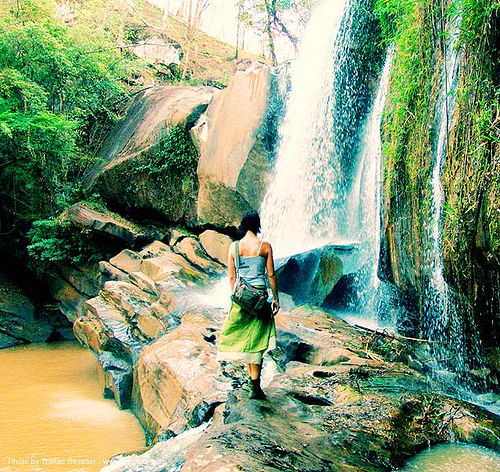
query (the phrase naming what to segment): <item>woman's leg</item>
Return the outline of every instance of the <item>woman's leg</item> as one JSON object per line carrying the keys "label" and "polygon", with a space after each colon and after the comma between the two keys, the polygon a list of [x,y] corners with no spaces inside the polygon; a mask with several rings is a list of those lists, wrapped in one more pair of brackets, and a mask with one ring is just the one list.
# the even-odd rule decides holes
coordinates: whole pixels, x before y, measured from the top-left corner
{"label": "woman's leg", "polygon": [[266,397],[260,386],[260,380],[261,364],[247,364],[247,368],[250,376],[250,392],[249,397],[256,399],[266,399]]}
{"label": "woman's leg", "polygon": [[253,364],[249,363],[248,365],[247,363],[247,369],[251,380],[258,380],[260,377],[261,365],[259,364]]}

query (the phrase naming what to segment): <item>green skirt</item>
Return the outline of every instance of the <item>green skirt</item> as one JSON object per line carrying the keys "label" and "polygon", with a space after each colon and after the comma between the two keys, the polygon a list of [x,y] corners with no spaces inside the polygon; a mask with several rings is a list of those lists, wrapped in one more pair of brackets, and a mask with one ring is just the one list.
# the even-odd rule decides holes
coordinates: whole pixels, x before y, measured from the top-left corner
{"label": "green skirt", "polygon": [[231,306],[227,317],[222,327],[218,342],[218,347],[217,360],[222,360],[239,362],[260,364],[262,360],[263,355],[276,347],[276,331],[274,317],[268,320],[262,320],[250,314],[233,301],[231,301]]}

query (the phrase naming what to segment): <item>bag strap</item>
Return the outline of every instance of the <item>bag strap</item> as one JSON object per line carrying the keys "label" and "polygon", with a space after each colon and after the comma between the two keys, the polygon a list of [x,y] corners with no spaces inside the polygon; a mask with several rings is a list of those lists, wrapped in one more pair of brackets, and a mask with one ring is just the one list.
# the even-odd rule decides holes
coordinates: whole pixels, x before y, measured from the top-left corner
{"label": "bag strap", "polygon": [[236,270],[238,273],[239,276],[240,265],[241,265],[239,250],[239,241],[236,241],[235,244],[235,248],[236,266]]}

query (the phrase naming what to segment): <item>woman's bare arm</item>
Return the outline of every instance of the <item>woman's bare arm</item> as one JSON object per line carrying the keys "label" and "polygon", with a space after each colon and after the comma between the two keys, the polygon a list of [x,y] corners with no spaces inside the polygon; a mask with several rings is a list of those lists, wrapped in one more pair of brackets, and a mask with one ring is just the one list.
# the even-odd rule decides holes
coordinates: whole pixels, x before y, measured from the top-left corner
{"label": "woman's bare arm", "polygon": [[273,295],[273,311],[275,314],[280,310],[279,297],[277,283],[277,277],[275,272],[273,255],[271,246],[269,243],[265,243],[265,248],[267,257],[266,266],[269,282]]}
{"label": "woman's bare arm", "polygon": [[234,286],[236,277],[235,262],[235,252],[234,243],[232,243],[229,248],[228,255],[227,263],[229,280],[230,284],[231,292],[234,290]]}

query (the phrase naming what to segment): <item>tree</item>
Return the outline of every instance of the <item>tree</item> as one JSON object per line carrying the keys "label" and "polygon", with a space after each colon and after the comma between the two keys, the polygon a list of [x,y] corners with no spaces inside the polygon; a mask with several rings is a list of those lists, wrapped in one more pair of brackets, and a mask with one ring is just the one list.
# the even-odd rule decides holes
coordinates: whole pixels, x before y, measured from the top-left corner
{"label": "tree", "polygon": [[183,62],[184,66],[182,72],[182,79],[185,79],[190,63],[190,58],[194,41],[195,41],[196,35],[200,27],[202,16],[210,4],[210,0],[183,0],[183,5],[187,22],[186,27],[186,43]]}
{"label": "tree", "polygon": [[238,29],[237,33],[238,37],[237,42],[238,44],[240,26],[241,24],[250,26],[264,33],[267,43],[270,57],[273,65],[277,65],[276,44],[275,45],[276,37],[283,36],[287,38],[295,50],[297,46],[297,38],[290,28],[287,24],[290,18],[294,18],[298,24],[304,23],[309,14],[313,0],[241,0],[237,3],[238,9]]}
{"label": "tree", "polygon": [[115,103],[126,93],[127,62],[120,54],[112,38],[107,34],[95,31],[90,35],[87,29],[65,26],[55,18],[56,12],[54,0],[4,0],[0,8],[0,185],[2,196],[0,217],[28,221],[52,216],[77,199],[83,174],[96,162],[95,149],[99,143],[94,141],[97,129],[106,128],[116,120]]}

